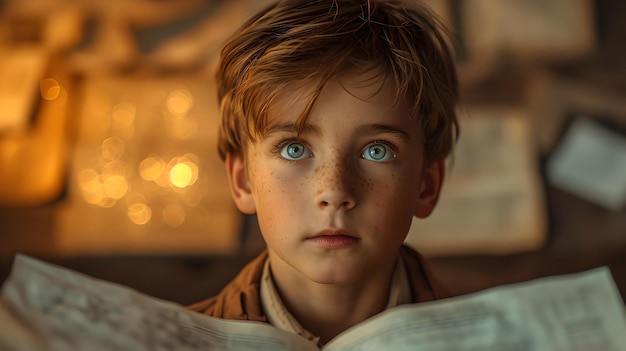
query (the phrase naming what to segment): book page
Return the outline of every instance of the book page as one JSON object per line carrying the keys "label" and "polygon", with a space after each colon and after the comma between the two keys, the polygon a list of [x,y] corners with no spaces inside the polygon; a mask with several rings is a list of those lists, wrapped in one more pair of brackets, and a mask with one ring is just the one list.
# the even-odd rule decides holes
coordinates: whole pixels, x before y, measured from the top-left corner
{"label": "book page", "polygon": [[17,256],[11,275],[3,287],[0,303],[0,350],[93,350],[181,350],[268,350],[318,350],[317,346],[304,338],[260,322],[228,321],[210,317],[190,311],[179,305],[147,296],[125,287],[92,278],[24,256]]}
{"label": "book page", "polygon": [[619,133],[584,115],[579,115],[574,119],[549,159],[546,166],[547,177],[552,185],[613,211],[618,212],[626,206],[626,136]]}
{"label": "book page", "polygon": [[525,283],[494,288],[470,295],[414,305],[404,305],[389,310],[341,334],[326,346],[326,351],[345,350],[427,350],[431,351],[444,350],[468,351],[501,350],[555,351],[590,350],[626,350],[626,322],[624,305],[607,267],[602,267],[591,271],[559,277],[544,278]]}
{"label": "book page", "polygon": [[[96,279],[23,256],[19,256],[0,296],[0,350],[215,350],[294,350],[313,351],[318,349],[315,344],[299,336],[259,322],[221,320],[190,311],[181,306],[144,295],[128,288]],[[494,288],[467,296],[393,308],[343,333],[329,343],[323,350],[453,350],[457,351],[478,350],[569,350],[626,350],[626,322],[623,303],[607,267],[567,276],[545,278],[525,283]]]}
{"label": "book page", "polygon": [[544,245],[547,235],[547,206],[529,118],[526,110],[520,107],[488,107],[472,106],[460,120],[461,134],[451,159],[451,166],[445,176],[440,198],[432,214],[427,218],[414,218],[405,242],[428,257],[462,255],[506,254],[536,250]]}

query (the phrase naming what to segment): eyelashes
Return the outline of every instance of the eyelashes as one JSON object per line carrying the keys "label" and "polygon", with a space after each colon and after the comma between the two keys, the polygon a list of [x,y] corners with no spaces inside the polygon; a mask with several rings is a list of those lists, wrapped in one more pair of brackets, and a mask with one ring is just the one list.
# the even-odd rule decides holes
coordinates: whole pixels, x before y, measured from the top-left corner
{"label": "eyelashes", "polygon": [[385,142],[381,141],[376,141],[371,143],[366,146],[361,155],[361,157],[367,160],[375,162],[389,162],[393,160],[397,157],[393,146]]}
{"label": "eyelashes", "polygon": [[312,156],[312,154],[308,147],[304,143],[298,142],[288,142],[283,145],[280,149],[280,156],[287,160],[291,161],[295,161],[303,159]]}

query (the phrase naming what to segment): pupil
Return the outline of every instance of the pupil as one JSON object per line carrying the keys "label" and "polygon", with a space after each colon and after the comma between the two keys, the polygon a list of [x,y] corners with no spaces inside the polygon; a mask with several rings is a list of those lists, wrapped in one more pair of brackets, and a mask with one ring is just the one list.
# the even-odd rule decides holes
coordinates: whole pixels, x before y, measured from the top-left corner
{"label": "pupil", "polygon": [[300,156],[301,152],[301,147],[298,145],[292,145],[288,147],[288,152],[292,157],[296,157]]}
{"label": "pupil", "polygon": [[385,154],[385,150],[379,146],[375,146],[370,149],[370,156],[375,159],[381,159]]}

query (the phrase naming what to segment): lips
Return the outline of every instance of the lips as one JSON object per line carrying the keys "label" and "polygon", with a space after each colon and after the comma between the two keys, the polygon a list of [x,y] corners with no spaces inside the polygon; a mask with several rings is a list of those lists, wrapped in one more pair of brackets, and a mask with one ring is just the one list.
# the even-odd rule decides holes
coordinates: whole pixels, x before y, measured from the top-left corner
{"label": "lips", "polygon": [[310,242],[322,248],[327,249],[342,249],[349,248],[357,244],[361,240],[349,232],[344,230],[326,230],[319,233],[314,236],[307,239]]}

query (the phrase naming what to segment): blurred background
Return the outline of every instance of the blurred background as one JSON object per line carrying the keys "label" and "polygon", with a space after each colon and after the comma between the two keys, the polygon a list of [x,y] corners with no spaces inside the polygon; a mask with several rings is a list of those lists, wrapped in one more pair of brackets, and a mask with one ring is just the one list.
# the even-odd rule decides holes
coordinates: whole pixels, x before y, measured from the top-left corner
{"label": "blurred background", "polygon": [[[223,166],[216,153],[217,111],[213,72],[221,44],[248,17],[268,4],[270,0],[0,0],[0,283],[8,276],[15,254],[22,253],[133,288],[156,297],[186,304],[214,295],[264,246],[254,217],[239,214],[231,200]],[[623,297],[626,292],[626,24],[626,2],[605,0],[513,0],[502,2],[487,0],[425,0],[456,35],[457,63],[461,87],[461,139],[450,166],[440,204],[431,218],[413,223],[407,242],[431,258],[435,270],[457,296],[503,284],[609,265]]]}

